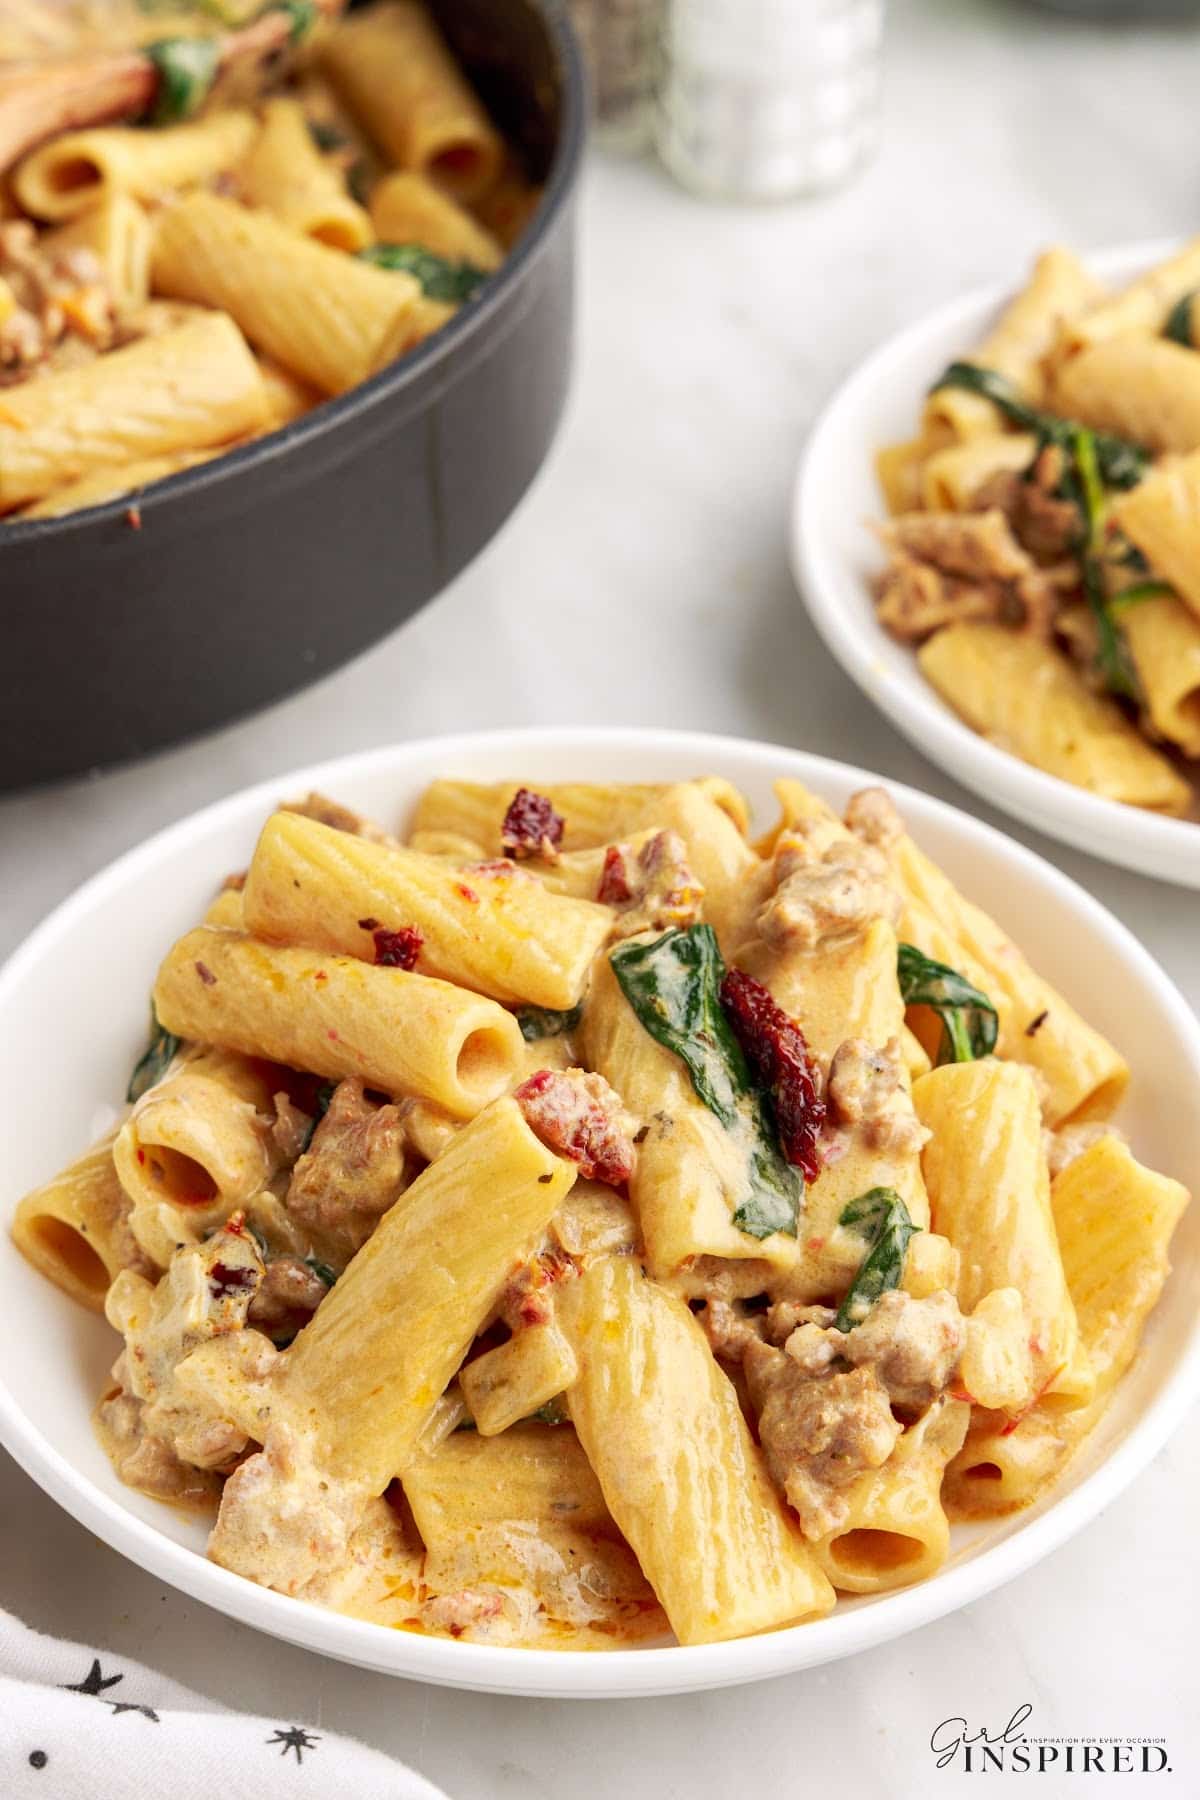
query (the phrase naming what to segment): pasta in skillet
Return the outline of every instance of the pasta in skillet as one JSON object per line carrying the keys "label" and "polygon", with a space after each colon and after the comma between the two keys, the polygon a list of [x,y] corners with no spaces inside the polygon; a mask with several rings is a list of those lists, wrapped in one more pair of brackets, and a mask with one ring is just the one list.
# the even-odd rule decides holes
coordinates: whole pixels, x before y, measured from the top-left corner
{"label": "pasta in skillet", "polygon": [[928,395],[917,438],[881,450],[876,467],[891,517],[879,527],[886,561],[875,588],[878,619],[894,636],[915,646],[921,670],[945,701],[976,731],[1046,772],[1103,797],[1169,815],[1195,814],[1200,766],[1200,344],[1193,327],[1200,276],[1200,239],[1115,294],[1107,293],[1068,250],[1048,250],[985,340],[947,368]]}
{"label": "pasta in skillet", "polygon": [[212,1558],[255,1582],[399,1628],[496,1644],[599,1649],[663,1636],[702,1644],[819,1619],[845,1594],[877,1593],[931,1576],[947,1557],[952,1520],[1022,1507],[1057,1475],[1111,1398],[1167,1276],[1170,1235],[1189,1197],[1179,1182],[1140,1166],[1110,1119],[1130,1074],[1124,1061],[916,847],[882,789],[856,794],[842,819],[795,781],[779,782],[780,823],[755,846],[742,797],[727,784],[488,786],[441,780],[425,791],[406,841],[316,794],[268,817],[249,865],[165,955],[154,988],[154,1030],[117,1129],[19,1204],[13,1233],[26,1258],[77,1301],[102,1310],[124,1341],[95,1418],[121,1480],[164,1501],[210,1509]]}
{"label": "pasta in skillet", "polygon": [[235,4],[116,9],[108,24],[83,0],[46,20],[0,34],[0,170],[11,198],[0,203],[0,519],[52,518],[129,493],[264,435],[375,374],[437,332],[501,265],[538,197],[420,0],[380,0],[339,20],[342,0],[277,0],[241,9]]}

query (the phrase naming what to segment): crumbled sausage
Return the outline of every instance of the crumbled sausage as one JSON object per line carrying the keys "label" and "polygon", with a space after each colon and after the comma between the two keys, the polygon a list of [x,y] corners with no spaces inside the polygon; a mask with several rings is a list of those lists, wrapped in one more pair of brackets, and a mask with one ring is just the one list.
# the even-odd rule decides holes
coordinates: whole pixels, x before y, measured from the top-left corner
{"label": "crumbled sausage", "polygon": [[895,1405],[910,1411],[922,1411],[948,1386],[966,1343],[966,1330],[954,1296],[943,1289],[919,1300],[899,1288],[880,1295],[863,1321],[842,1337],[838,1347],[842,1358],[856,1367],[870,1369]]}
{"label": "crumbled sausage", "polygon": [[997,602],[994,592],[946,574],[896,548],[874,586],[877,619],[892,635],[904,641],[920,642],[948,624],[996,620]]}
{"label": "crumbled sausage", "polygon": [[347,1079],[340,1082],[306,1152],[297,1161],[287,1190],[286,1207],[291,1217],[310,1231],[344,1266],[367,1239],[402,1191],[406,1178],[404,1122],[400,1108],[393,1104],[378,1105],[367,1099],[361,1080]]}
{"label": "crumbled sausage", "polygon": [[248,1322],[271,1336],[287,1333],[294,1334],[318,1308],[330,1288],[308,1263],[296,1256],[284,1255],[273,1258],[267,1263],[262,1281],[249,1307]]}
{"label": "crumbled sausage", "polygon": [[833,938],[862,932],[875,918],[898,919],[901,899],[892,881],[888,861],[878,849],[853,837],[835,839],[819,856],[803,835],[786,832],[777,845],[773,868],[774,891],[756,915],[757,930],[773,946],[812,949]]}
{"label": "crumbled sausage", "polygon": [[1064,557],[1079,548],[1082,526],[1080,511],[1075,501],[1060,496],[1065,460],[1061,446],[1047,444],[1038,455],[1031,469],[1024,473],[999,471],[987,480],[971,498],[971,510],[1000,509],[1008,519],[1017,541],[1041,563]]}
{"label": "crumbled sausage", "polygon": [[836,1317],[836,1309],[827,1306],[783,1300],[774,1303],[768,1308],[766,1316],[766,1334],[768,1342],[781,1348],[800,1325],[812,1324],[824,1329],[832,1328]]}
{"label": "crumbled sausage", "polygon": [[709,1295],[699,1318],[714,1354],[728,1361],[740,1362],[747,1348],[751,1343],[764,1341],[765,1317],[760,1313],[747,1313],[736,1302]]}
{"label": "crumbled sausage", "polygon": [[882,1466],[891,1453],[901,1429],[891,1412],[887,1397],[872,1371],[865,1368],[812,1376],[799,1361],[767,1345],[754,1342],[747,1347],[743,1363],[751,1402],[757,1413],[760,1440],[770,1472],[796,1512],[804,1535],[813,1541],[844,1524],[848,1516],[847,1492],[864,1472]]}
{"label": "crumbled sausage", "polygon": [[38,241],[33,225],[23,219],[0,223],[0,277],[8,304],[7,316],[0,319],[0,386],[10,385],[51,371],[77,365],[114,346],[116,332],[116,307],[96,254],[84,247],[62,250]]}
{"label": "crumbled sausage", "polygon": [[860,1038],[846,1039],[833,1054],[825,1093],[834,1122],[854,1130],[869,1149],[905,1154],[919,1152],[931,1135],[918,1121],[904,1077],[904,1062],[900,1040],[894,1037],[881,1051]]}
{"label": "crumbled sausage", "polygon": [[302,1152],[308,1139],[313,1123],[309,1115],[293,1103],[287,1093],[280,1091],[273,1096],[276,1117],[271,1128],[272,1137],[282,1155],[285,1164],[291,1165]]}
{"label": "crumbled sausage", "polygon": [[905,825],[886,790],[876,786],[860,790],[851,796],[844,815],[846,826],[856,837],[885,853],[891,850],[904,835]]}
{"label": "crumbled sausage", "polygon": [[877,528],[890,558],[877,587],[877,610],[881,621],[897,637],[920,640],[947,623],[980,618],[997,620],[1041,637],[1049,636],[1059,604],[1058,588],[1016,539],[1005,513],[997,506],[984,511],[965,513],[913,512],[899,515]]}

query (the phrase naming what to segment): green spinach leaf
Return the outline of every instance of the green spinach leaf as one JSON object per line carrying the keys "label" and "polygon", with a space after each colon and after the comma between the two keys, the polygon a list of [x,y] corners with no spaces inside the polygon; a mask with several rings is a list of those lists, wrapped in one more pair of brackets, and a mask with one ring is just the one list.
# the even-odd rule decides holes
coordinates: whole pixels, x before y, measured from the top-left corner
{"label": "green spinach leaf", "polygon": [[280,0],[274,9],[280,11],[290,18],[290,43],[296,46],[308,36],[316,22],[318,13],[314,0]]}
{"label": "green spinach leaf", "polygon": [[358,252],[360,259],[387,270],[411,273],[417,278],[427,298],[458,303],[468,301],[487,279],[487,273],[469,262],[448,260],[417,244],[376,243]]}
{"label": "green spinach leaf", "polygon": [[133,1069],[126,1092],[126,1100],[131,1103],[136,1101],[162,1078],[181,1046],[181,1039],[163,1028],[151,1003],[151,1033],[149,1045]]}
{"label": "green spinach leaf", "polygon": [[1200,290],[1192,290],[1181,297],[1168,313],[1161,335],[1165,338],[1188,348],[1193,348],[1192,327],[1192,309]]}
{"label": "green spinach leaf", "polygon": [[209,37],[161,39],[146,46],[145,53],[158,71],[157,93],[146,121],[153,127],[178,123],[192,117],[208,97],[219,70],[220,49],[216,39]]}
{"label": "green spinach leaf", "polygon": [[661,1044],[685,1062],[695,1093],[729,1132],[746,1136],[749,1194],[733,1213],[734,1222],[749,1235],[762,1239],[777,1231],[795,1236],[804,1187],[802,1174],[784,1160],[766,1101],[753,1086],[746,1060],[721,1007],[719,996],[725,967],[713,928],[706,923],[671,930],[649,943],[628,942],[610,952],[610,963],[623,993],[642,1026]]}
{"label": "green spinach leaf", "polygon": [[1148,600],[1173,596],[1176,590],[1168,583],[1155,579],[1146,579],[1108,596],[1107,604],[1109,612],[1119,614]]}
{"label": "green spinach leaf", "polygon": [[849,1203],[840,1216],[839,1223],[867,1240],[869,1248],[836,1316],[835,1327],[845,1333],[859,1323],[882,1293],[899,1286],[903,1275],[904,1260],[910,1239],[920,1228],[913,1223],[904,1201],[891,1187],[876,1187]]}
{"label": "green spinach leaf", "polygon": [[327,121],[308,119],[307,124],[310,136],[318,149],[327,152],[346,148],[349,142],[347,136],[338,126]]}
{"label": "green spinach leaf", "polygon": [[998,1016],[990,998],[951,967],[935,961],[908,943],[898,945],[897,974],[904,1005],[926,1005],[939,1016],[943,1029],[937,1057],[937,1064],[975,1060],[993,1053],[998,1035]]}
{"label": "green spinach leaf", "polygon": [[[1071,437],[1080,427],[1074,422],[1034,406],[1024,400],[1011,382],[995,371],[964,361],[955,361],[950,364],[931,391],[949,387],[976,393],[991,401],[1010,422],[1038,434],[1043,443],[1057,444],[1071,453]],[[1143,447],[1112,434],[1096,432],[1092,434],[1101,478],[1105,486],[1126,489],[1136,485],[1144,476],[1149,465],[1149,453]]]}
{"label": "green spinach leaf", "polygon": [[565,1012],[530,1005],[517,1008],[515,1015],[523,1038],[529,1042],[571,1033],[579,1026],[584,1008],[581,1003]]}
{"label": "green spinach leaf", "polygon": [[1083,426],[1072,426],[1068,442],[1084,529],[1082,553],[1083,590],[1097,630],[1097,666],[1109,691],[1135,701],[1138,697],[1138,679],[1126,642],[1109,602],[1105,575],[1104,554],[1107,505],[1095,433]]}

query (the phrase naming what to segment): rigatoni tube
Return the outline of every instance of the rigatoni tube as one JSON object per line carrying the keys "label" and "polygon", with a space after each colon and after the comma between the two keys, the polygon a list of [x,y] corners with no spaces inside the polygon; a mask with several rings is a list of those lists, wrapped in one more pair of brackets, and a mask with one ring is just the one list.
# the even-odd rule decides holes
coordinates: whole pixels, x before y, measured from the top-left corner
{"label": "rigatoni tube", "polygon": [[444,258],[464,260],[489,273],[499,267],[505,256],[501,244],[463,208],[422,174],[401,170],[384,177],[370,193],[369,215],[376,234],[383,243],[420,245]]}
{"label": "rigatoni tube", "polygon": [[190,195],[162,212],[157,223],[151,262],[154,291],[229,312],[256,346],[326,394],[336,394],[358,384],[408,347],[420,333],[411,313],[421,291],[416,279],[403,272],[387,272],[357,261],[269,216],[212,193]]}
{"label": "rigatoni tube", "polygon": [[415,927],[421,935],[420,969],[504,1001],[566,1010],[578,1002],[594,956],[611,931],[611,910],[589,902],[552,895],[518,867],[504,863],[460,870],[435,857],[406,849],[385,847],[282,810],[268,819],[255,850],[244,890],[245,923],[261,936],[373,959],[375,928]]}
{"label": "rigatoni tube", "polygon": [[564,1285],[559,1318],[578,1359],[579,1375],[568,1392],[572,1418],[613,1517],[631,1545],[682,1644],[715,1642],[821,1616],[833,1607],[833,1591],[775,1492],[741,1412],[735,1389],[715,1362],[699,1325],[685,1304],[646,1278],[635,1258],[617,1257],[594,1262],[578,1280]]}
{"label": "rigatoni tube", "polygon": [[76,217],[110,194],[123,193],[145,199],[158,198],[174,189],[198,183],[237,165],[256,135],[257,125],[252,112],[226,108],[189,123],[152,130],[123,126],[103,127],[58,135],[22,161],[12,180],[18,202],[36,218],[54,221]]}
{"label": "rigatoni tube", "polygon": [[302,234],[352,255],[371,241],[373,234],[369,215],[347,192],[345,180],[318,151],[300,102],[281,96],[264,105],[262,128],[239,170],[239,188],[251,205],[265,209]]}
{"label": "rigatoni tube", "polygon": [[1055,1233],[1037,1087],[1029,1069],[991,1059],[940,1066],[915,1082],[913,1095],[918,1117],[932,1134],[922,1155],[933,1220],[959,1251],[958,1302],[969,1313],[993,1288],[1016,1288],[1023,1300],[1030,1325],[1035,1391],[1050,1393],[1061,1407],[1086,1405],[1094,1390],[1094,1376],[1082,1345]]}
{"label": "rigatoni tube", "polygon": [[265,1186],[284,1159],[271,1129],[274,1119],[272,1095],[281,1082],[264,1063],[235,1051],[208,1048],[184,1055],[140,1099],[118,1133],[112,1156],[122,1185],[134,1203],[130,1228],[145,1253],[162,1268],[181,1243],[198,1240],[203,1231],[224,1220]]}
{"label": "rigatoni tube", "polygon": [[113,1160],[113,1133],[109,1133],[48,1183],[28,1194],[19,1204],[12,1226],[13,1241],[32,1266],[74,1299],[93,1310],[102,1311],[106,1290],[119,1271],[138,1259],[127,1225],[130,1203],[117,1176]]}
{"label": "rigatoni tube", "polygon": [[522,1062],[523,1041],[515,1017],[493,1002],[441,980],[304,948],[264,943],[246,934],[201,926],[178,941],[161,966],[155,988],[155,1006],[163,1028],[178,1035],[259,1056],[333,1079],[356,1076],[383,1092],[431,1099],[457,1117],[469,1117],[509,1086]]}
{"label": "rigatoni tube", "polygon": [[500,173],[505,148],[499,135],[425,7],[412,0],[384,0],[341,24],[324,39],[320,51],[324,70],[383,151],[400,168],[424,172],[462,200],[473,201],[493,185]]}
{"label": "rigatoni tube", "polygon": [[1168,760],[1151,747],[1112,701],[1093,692],[1067,658],[1052,645],[993,624],[971,622],[944,627],[917,653],[921,671],[941,696],[975,731],[1049,774],[1103,797],[1169,814],[1182,813],[1190,801],[1190,789]]}
{"label": "rigatoni tube", "polygon": [[257,363],[233,320],[213,313],[118,349],[90,363],[5,390],[0,403],[0,513],[110,466],[210,447],[256,431],[267,423],[267,401]]}

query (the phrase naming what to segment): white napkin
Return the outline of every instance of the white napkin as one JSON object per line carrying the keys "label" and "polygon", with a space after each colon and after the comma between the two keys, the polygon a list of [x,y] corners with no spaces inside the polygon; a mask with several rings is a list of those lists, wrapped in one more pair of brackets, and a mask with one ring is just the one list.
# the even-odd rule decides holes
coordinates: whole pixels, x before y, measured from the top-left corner
{"label": "white napkin", "polygon": [[440,1790],[405,1766],[354,1740],[295,1721],[232,1713],[159,1673],[113,1653],[43,1636],[0,1610],[0,1794],[6,1800],[244,1800],[324,1800],[335,1795],[351,1800],[446,1800]]}

